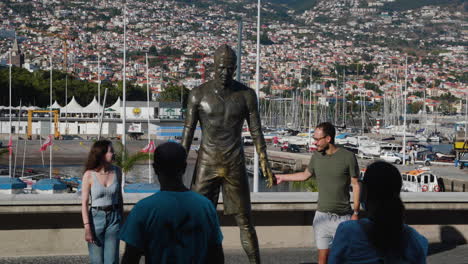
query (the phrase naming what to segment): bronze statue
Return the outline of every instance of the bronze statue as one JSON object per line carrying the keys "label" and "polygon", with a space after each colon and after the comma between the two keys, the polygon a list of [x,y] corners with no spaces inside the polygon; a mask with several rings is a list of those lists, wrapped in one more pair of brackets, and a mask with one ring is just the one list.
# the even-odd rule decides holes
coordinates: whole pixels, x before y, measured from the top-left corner
{"label": "bronze statue", "polygon": [[202,129],[202,138],[191,187],[195,191],[205,196],[217,205],[221,185],[222,186],[224,209],[224,215],[234,215],[240,231],[242,245],[251,263],[260,263],[260,257],[257,236],[251,218],[251,212],[250,193],[241,136],[244,120],[247,120],[254,144],[259,155],[260,166],[263,174],[268,180],[268,188],[274,184],[274,178],[268,163],[265,140],[262,133],[257,98],[254,90],[234,80],[233,75],[236,69],[236,54],[228,45],[222,45],[216,51],[214,56],[215,70],[215,78],[195,88],[190,92],[182,141],[182,145],[189,151],[198,121]]}

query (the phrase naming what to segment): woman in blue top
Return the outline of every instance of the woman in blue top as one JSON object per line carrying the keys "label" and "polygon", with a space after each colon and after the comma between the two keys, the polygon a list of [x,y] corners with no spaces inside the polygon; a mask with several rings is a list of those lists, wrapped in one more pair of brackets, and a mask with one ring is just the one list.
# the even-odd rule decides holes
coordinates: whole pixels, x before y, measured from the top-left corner
{"label": "woman in blue top", "polygon": [[[101,140],[94,143],[89,154],[82,183],[82,216],[85,233],[85,239],[88,243],[88,247],[91,264],[119,264],[119,234],[123,210],[123,204],[121,182],[121,172],[119,168],[112,165],[114,155],[114,151],[111,142],[107,140]],[[90,195],[91,197],[91,208],[88,207]]]}
{"label": "woman in blue top", "polygon": [[367,167],[362,184],[362,203],[369,217],[356,221],[349,221],[341,223],[338,227],[333,242],[328,263],[332,264],[363,263],[369,264],[394,263],[402,264],[407,263],[425,263],[428,250],[428,240],[412,228],[404,224],[404,206],[400,196],[402,181],[400,173],[396,167],[386,162],[377,161]]}

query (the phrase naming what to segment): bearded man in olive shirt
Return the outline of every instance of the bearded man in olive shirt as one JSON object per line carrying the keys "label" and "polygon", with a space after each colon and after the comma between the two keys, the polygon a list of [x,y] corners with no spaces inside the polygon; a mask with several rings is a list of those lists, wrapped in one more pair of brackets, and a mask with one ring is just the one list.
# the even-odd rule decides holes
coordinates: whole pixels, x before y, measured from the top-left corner
{"label": "bearded man in olive shirt", "polygon": [[[336,229],[341,222],[349,220],[358,220],[360,187],[358,182],[359,168],[357,161],[353,153],[334,145],[335,129],[331,123],[326,122],[318,125],[314,132],[314,140],[318,150],[313,153],[306,171],[292,174],[280,174],[276,176],[278,184],[285,181],[304,181],[312,176],[316,176],[319,192],[318,207],[314,218],[313,225],[317,247],[319,252],[319,264],[323,264],[327,263],[329,249],[333,241]],[[349,187],[352,183],[353,191],[353,207],[350,206],[350,198]]]}

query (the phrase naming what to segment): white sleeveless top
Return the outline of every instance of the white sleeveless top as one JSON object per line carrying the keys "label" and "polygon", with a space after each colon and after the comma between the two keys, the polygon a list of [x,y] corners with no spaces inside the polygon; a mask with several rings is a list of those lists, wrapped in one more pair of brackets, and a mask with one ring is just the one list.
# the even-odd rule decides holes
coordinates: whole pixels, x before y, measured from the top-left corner
{"label": "white sleeveless top", "polygon": [[91,174],[93,178],[93,183],[91,187],[91,206],[109,206],[118,204],[119,187],[118,180],[117,169],[113,168],[114,176],[113,183],[107,187],[103,186],[99,181],[97,177],[97,172],[92,170]]}

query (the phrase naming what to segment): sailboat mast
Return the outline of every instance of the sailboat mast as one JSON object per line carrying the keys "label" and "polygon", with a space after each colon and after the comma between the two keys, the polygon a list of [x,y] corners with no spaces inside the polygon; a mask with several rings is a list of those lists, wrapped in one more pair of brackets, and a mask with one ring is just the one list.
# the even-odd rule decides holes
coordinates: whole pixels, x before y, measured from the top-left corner
{"label": "sailboat mast", "polygon": [[407,115],[406,110],[407,106],[406,99],[407,87],[408,67],[408,59],[406,56],[405,63],[405,89],[403,95],[403,104],[404,102],[403,109],[404,113],[403,114],[403,126],[404,130],[403,139],[403,164],[406,164],[406,121]]}
{"label": "sailboat mast", "polygon": [[126,128],[125,130],[126,122],[126,5],[124,5],[124,22],[123,20],[124,26],[124,34],[123,61],[123,74],[122,72],[123,78],[122,76],[123,84],[123,91],[122,98],[123,96],[122,107],[123,110],[122,115],[122,143],[125,150],[126,144]]}
{"label": "sailboat mast", "polygon": [[[145,57],[146,61],[146,70],[147,90],[147,116],[148,136],[148,147],[150,143],[151,142],[150,125],[150,101],[149,82],[150,82],[149,77],[148,55],[148,53],[147,52]],[[149,158],[152,152],[148,151],[148,175],[149,183],[151,184],[153,181],[151,175],[152,168],[151,167],[151,159]]]}
{"label": "sailboat mast", "polygon": [[[125,154],[126,150],[126,3],[124,3],[123,21],[124,29],[124,41],[123,54],[123,71],[122,75],[123,83],[123,89],[122,94],[123,92],[123,98],[121,111],[122,119],[122,136],[121,140],[122,144],[122,160],[123,162],[126,158]],[[124,191],[125,179],[125,173],[122,173],[122,192]]]}
{"label": "sailboat mast", "polygon": [[[361,87],[360,91],[361,99],[361,130],[362,128],[361,133],[363,135],[365,131],[364,132],[365,126],[365,95]],[[357,66],[357,83],[359,86],[359,63]]]}
{"label": "sailboat mast", "polygon": [[424,101],[423,106],[424,109],[423,110],[425,125],[426,130],[427,128],[427,121],[428,117],[427,119],[426,103],[426,87],[424,87],[423,96]]}
{"label": "sailboat mast", "polygon": [[309,148],[310,150],[311,140],[311,131],[312,113],[312,90],[310,84],[309,87],[309,111],[308,128],[308,142]]}
{"label": "sailboat mast", "polygon": [[[52,55],[50,55],[50,116],[50,136],[53,138],[54,133],[53,128],[53,119],[52,117],[54,113],[52,109],[52,72],[53,68],[52,61]],[[49,178],[52,179],[52,158],[53,146],[51,146],[49,147],[50,159],[50,169]]]}
{"label": "sailboat mast", "polygon": [[12,147],[10,144],[11,141],[12,143],[12,65],[11,52],[10,50],[9,57],[9,153],[9,175],[11,179],[13,177],[12,172],[12,155],[11,153]]}
{"label": "sailboat mast", "polygon": [[[258,101],[260,82],[260,25],[261,19],[260,21],[261,7],[261,0],[258,0],[258,4],[257,25],[257,48],[256,69],[256,91],[257,99]],[[259,174],[258,172],[259,166],[259,157],[257,152],[255,148],[254,149],[254,165],[253,192],[258,192],[259,185],[258,187]]]}
{"label": "sailboat mast", "polygon": [[68,88],[67,89],[68,75],[66,71],[65,75],[66,79],[65,77],[65,134],[68,134],[68,113],[67,109],[68,101],[68,96],[67,92]]}
{"label": "sailboat mast", "polygon": [[100,95],[101,97],[100,89],[101,85],[100,68],[100,56],[98,53],[98,70],[97,74],[98,82],[98,104],[101,105],[101,99]]}
{"label": "sailboat mast", "polygon": [[464,137],[464,142],[468,141],[467,140],[468,126],[468,119],[467,121],[468,115],[468,93],[465,93],[465,120]]}
{"label": "sailboat mast", "polygon": [[336,85],[335,94],[335,98],[334,121],[335,127],[338,123],[338,101],[339,83],[339,77],[338,72],[335,68],[336,78]]}
{"label": "sailboat mast", "polygon": [[346,84],[345,71],[343,68],[343,73],[342,88],[343,92],[342,93],[343,97],[342,102],[343,106],[343,125],[341,126],[345,127],[346,125]]}

